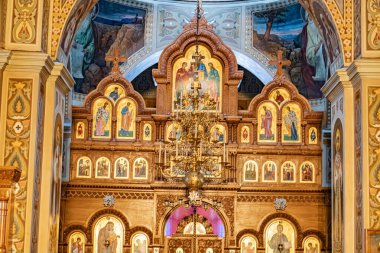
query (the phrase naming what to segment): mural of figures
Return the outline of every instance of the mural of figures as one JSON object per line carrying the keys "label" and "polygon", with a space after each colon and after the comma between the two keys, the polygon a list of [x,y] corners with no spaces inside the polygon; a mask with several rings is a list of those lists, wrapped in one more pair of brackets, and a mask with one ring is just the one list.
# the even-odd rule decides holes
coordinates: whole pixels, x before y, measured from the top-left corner
{"label": "mural of figures", "polygon": [[80,232],[75,232],[70,235],[68,243],[68,253],[85,253],[85,246],[86,242],[84,233]]}
{"label": "mural of figures", "polygon": [[264,103],[259,107],[258,112],[258,141],[261,142],[271,143],[272,142],[276,142],[277,138],[276,137],[276,130],[277,110],[276,106],[271,103]]}
{"label": "mural of figures", "polygon": [[[77,92],[87,94],[96,87],[99,81],[105,77],[109,72],[111,68],[104,60],[105,56],[113,52],[116,45],[120,47],[120,53],[128,57],[139,50],[144,46],[144,40],[145,22],[147,11],[145,8],[139,8],[133,7],[133,3],[125,4],[100,0],[94,8],[83,21],[75,35],[72,47],[70,51],[70,62],[71,72],[76,82],[74,89]],[[73,24],[77,25],[80,15],[78,10],[79,16],[73,19]]]}
{"label": "mural of figures", "polygon": [[282,116],[283,120],[282,129],[282,142],[295,143],[299,143],[301,140],[301,115],[300,108],[297,104],[293,103],[290,103],[285,105],[282,110]]}
{"label": "mural of figures", "polygon": [[218,124],[214,126],[213,126],[210,131],[211,133],[211,141],[214,142],[226,142],[226,134],[225,127],[222,125]]}
{"label": "mural of figures", "polygon": [[125,91],[121,86],[117,84],[113,84],[108,86],[105,92],[105,96],[107,96],[111,101],[115,103],[120,99],[125,97]]}
{"label": "mural of figures", "polygon": [[304,253],[320,253],[320,243],[318,239],[318,238],[311,236],[305,239],[303,243]]}
{"label": "mural of figures", "polygon": [[151,124],[144,124],[143,129],[143,141],[151,141],[152,139],[152,128]]}
{"label": "mural of figures", "polygon": [[[195,46],[190,47],[186,52],[184,57],[180,58],[174,63],[173,70],[173,102],[173,109],[177,108],[181,103],[181,97],[185,97],[191,89],[191,84],[194,79],[194,75],[198,72],[199,81],[201,86],[200,93],[205,95],[206,94],[219,104],[217,109],[220,111],[222,87],[221,89],[222,81],[222,64],[216,59],[212,57],[210,51],[206,47],[199,45],[200,54],[204,57],[199,65],[198,69],[195,69],[195,64],[192,58],[195,52]],[[201,108],[208,110],[216,110],[215,106],[211,107],[205,104],[201,104]]]}
{"label": "mural of figures", "polygon": [[244,181],[248,181],[257,182],[258,180],[258,165],[255,161],[251,160],[247,161],[246,161],[244,165]]}
{"label": "mural of figures", "polygon": [[241,129],[241,143],[250,143],[250,130],[249,126],[243,126]]}
{"label": "mural of figures", "polygon": [[266,161],[268,162],[265,162],[262,168],[262,172],[263,182],[276,182],[277,180],[277,167],[275,163],[271,161]]}
{"label": "mural of figures", "polygon": [[270,223],[266,228],[265,233],[266,253],[295,253],[295,234],[294,229],[291,223],[286,220],[279,219]]}
{"label": "mural of figures", "polygon": [[[296,86],[300,93],[309,99],[320,98],[323,96],[320,90],[328,78],[331,59],[329,51],[331,47],[329,44],[324,45],[322,37],[313,21],[302,6],[299,3],[280,8],[276,7],[258,12],[252,12],[253,47],[258,49],[271,59],[275,59],[277,50],[283,50],[285,59],[290,59],[292,63],[286,71],[288,72],[291,80]],[[325,38],[335,41],[334,44],[338,44],[338,38],[330,39],[327,32],[321,31]],[[325,13],[325,10],[321,10],[317,13]]]}
{"label": "mural of figures", "polygon": [[138,158],[134,161],[133,168],[133,179],[147,179],[148,177],[148,163],[146,159],[142,158]]}
{"label": "mural of figures", "polygon": [[76,177],[79,178],[91,178],[92,167],[92,163],[90,158],[86,157],[80,157],[77,162],[77,168]]}
{"label": "mural of figures", "polygon": [[315,127],[311,127],[310,129],[309,127],[309,144],[317,144],[318,142],[318,131]]}
{"label": "mural of figures", "polygon": [[132,238],[132,253],[147,253],[148,251],[148,239],[146,235],[141,233],[137,234],[135,234]]}
{"label": "mural of figures", "polygon": [[213,171],[205,171],[204,176],[206,178],[221,178],[222,176],[222,165],[221,167],[222,157],[220,156],[216,157],[212,157],[214,158],[214,164],[212,170]]}
{"label": "mural of figures", "polygon": [[129,161],[125,158],[119,158],[115,161],[114,168],[114,178],[119,178],[124,179],[128,178],[129,174]]}
{"label": "mural of figures", "polygon": [[300,182],[303,182],[314,183],[314,165],[310,162],[305,162],[301,164],[300,178]]}
{"label": "mural of figures", "polygon": [[333,190],[332,213],[333,217],[332,232],[332,240],[335,250],[342,250],[343,244],[343,232],[344,228],[343,223],[344,219],[343,204],[343,163],[344,159],[343,154],[343,128],[340,119],[338,119],[335,124],[333,132],[333,139],[332,137],[333,145],[333,163],[332,170],[333,174],[332,183]]}
{"label": "mural of figures", "polygon": [[84,139],[85,135],[85,126],[84,122],[78,122],[76,126],[76,139]]}
{"label": "mural of figures", "polygon": [[104,157],[100,157],[96,162],[96,172],[95,177],[98,178],[110,178],[110,161],[108,158]]}
{"label": "mural of figures", "polygon": [[136,107],[136,103],[132,100],[128,98],[125,98],[118,103],[117,110],[117,138],[120,139],[131,139],[129,140],[135,139],[135,122],[137,111]]}
{"label": "mural of figures", "polygon": [[275,104],[279,107],[286,102],[290,100],[290,96],[289,92],[285,89],[281,88],[277,89],[276,89],[270,93],[269,98],[270,100],[275,102]]}
{"label": "mural of figures", "polygon": [[289,161],[287,161],[283,163],[281,167],[281,182],[287,182],[291,183],[296,182],[296,178],[295,173],[296,171],[296,167],[294,163]]}
{"label": "mural of figures", "polygon": [[256,253],[257,249],[257,241],[254,237],[250,236],[245,236],[241,241],[240,248],[240,252],[243,253]]}
{"label": "mural of figures", "polygon": [[93,231],[94,235],[93,246],[94,244],[94,252],[99,253],[122,253],[123,251],[124,228],[121,222],[118,218],[112,216],[108,216],[102,218],[97,221]]}
{"label": "mural of figures", "polygon": [[95,138],[110,138],[111,134],[111,129],[112,107],[111,103],[107,100],[102,98],[96,100],[93,105],[93,111],[92,109],[93,119],[93,132],[92,137]]}

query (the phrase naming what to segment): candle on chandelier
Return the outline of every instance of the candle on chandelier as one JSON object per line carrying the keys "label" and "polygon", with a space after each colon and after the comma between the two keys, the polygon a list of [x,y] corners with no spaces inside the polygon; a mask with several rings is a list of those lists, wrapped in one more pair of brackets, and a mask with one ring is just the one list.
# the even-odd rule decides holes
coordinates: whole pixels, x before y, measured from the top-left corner
{"label": "candle on chandelier", "polygon": [[159,163],[161,163],[161,154],[162,148],[162,144],[160,141],[159,152]]}

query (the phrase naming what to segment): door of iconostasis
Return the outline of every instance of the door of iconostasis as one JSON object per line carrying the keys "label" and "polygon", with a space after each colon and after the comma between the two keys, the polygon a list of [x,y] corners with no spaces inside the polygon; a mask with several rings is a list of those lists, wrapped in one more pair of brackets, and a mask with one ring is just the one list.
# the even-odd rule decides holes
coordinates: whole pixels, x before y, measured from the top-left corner
{"label": "door of iconostasis", "polygon": [[173,211],[167,220],[164,228],[165,248],[165,253],[223,253],[225,234],[225,227],[223,221],[218,213],[212,208],[180,206]]}

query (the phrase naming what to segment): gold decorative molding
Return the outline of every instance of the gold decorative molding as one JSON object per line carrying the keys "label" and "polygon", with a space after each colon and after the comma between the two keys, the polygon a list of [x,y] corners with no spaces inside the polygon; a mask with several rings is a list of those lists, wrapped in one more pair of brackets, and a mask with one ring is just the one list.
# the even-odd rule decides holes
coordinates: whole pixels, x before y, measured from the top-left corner
{"label": "gold decorative molding", "polygon": [[0,201],[3,200],[7,200],[9,197],[10,187],[11,189],[12,184],[19,181],[21,174],[21,170],[15,167],[11,166],[0,166]]}

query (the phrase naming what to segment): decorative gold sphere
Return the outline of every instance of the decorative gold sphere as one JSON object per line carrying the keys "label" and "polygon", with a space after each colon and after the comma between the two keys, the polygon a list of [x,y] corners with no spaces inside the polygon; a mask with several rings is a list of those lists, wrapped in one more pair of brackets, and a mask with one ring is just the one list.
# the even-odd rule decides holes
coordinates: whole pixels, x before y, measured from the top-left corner
{"label": "decorative gold sphere", "polygon": [[201,174],[197,172],[193,171],[194,172],[190,172],[186,177],[186,181],[185,181],[189,190],[192,191],[196,191],[202,188],[202,187],[204,183],[204,176]]}

